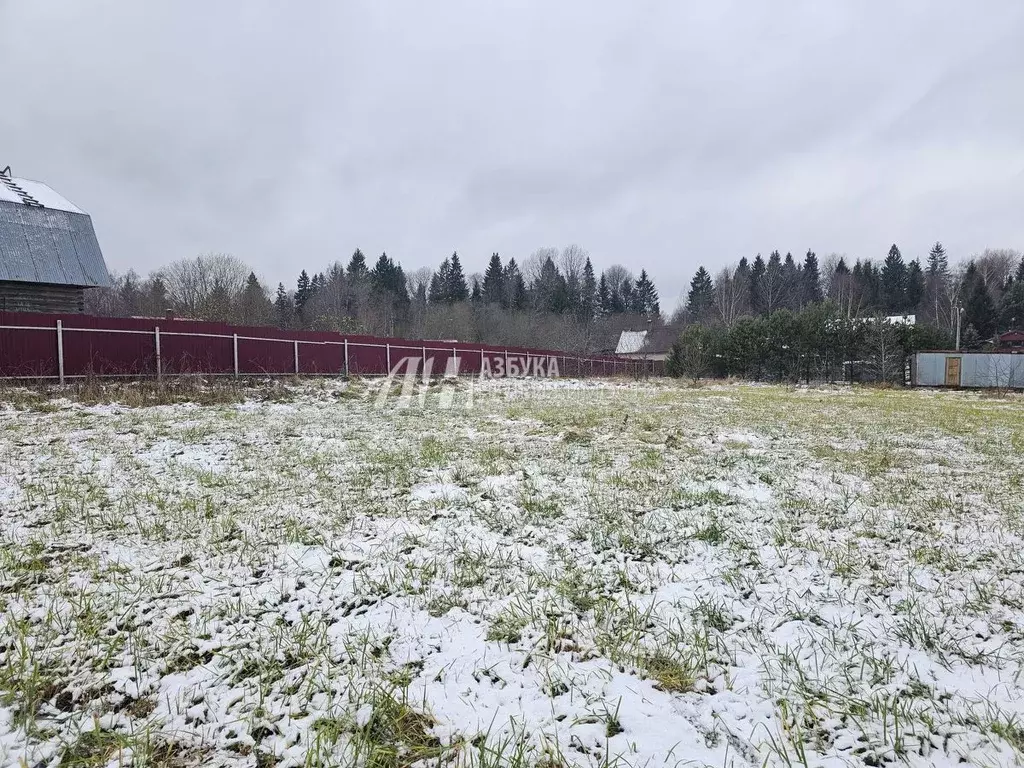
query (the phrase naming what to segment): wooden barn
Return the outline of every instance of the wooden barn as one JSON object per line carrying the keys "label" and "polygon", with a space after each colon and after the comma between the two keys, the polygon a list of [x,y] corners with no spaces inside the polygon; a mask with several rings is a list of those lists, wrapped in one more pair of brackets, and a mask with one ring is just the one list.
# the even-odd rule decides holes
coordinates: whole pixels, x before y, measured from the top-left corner
{"label": "wooden barn", "polygon": [[84,291],[89,288],[110,286],[110,280],[90,216],[43,183],[14,177],[8,167],[0,171],[0,311],[79,313],[83,311]]}

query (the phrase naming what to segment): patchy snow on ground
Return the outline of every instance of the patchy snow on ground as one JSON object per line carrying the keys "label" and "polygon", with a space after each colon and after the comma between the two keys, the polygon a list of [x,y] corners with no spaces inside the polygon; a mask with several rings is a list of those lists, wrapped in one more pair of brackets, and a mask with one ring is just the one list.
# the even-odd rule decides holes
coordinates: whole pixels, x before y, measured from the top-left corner
{"label": "patchy snow on ground", "polygon": [[1018,765],[1024,745],[1024,400],[959,394],[735,385],[692,388],[670,382],[504,381],[426,387],[398,408],[385,383],[316,381],[221,405],[82,406],[62,398],[30,406],[0,393],[0,766],[216,765],[245,766],[524,766]]}

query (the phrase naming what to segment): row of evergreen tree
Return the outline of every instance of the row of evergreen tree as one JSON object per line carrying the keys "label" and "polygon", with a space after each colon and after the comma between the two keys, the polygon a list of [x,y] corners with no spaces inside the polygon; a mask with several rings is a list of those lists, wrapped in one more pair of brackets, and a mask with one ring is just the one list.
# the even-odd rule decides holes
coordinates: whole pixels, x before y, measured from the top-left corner
{"label": "row of evergreen tree", "polygon": [[878,381],[901,382],[904,377],[904,362],[909,354],[922,349],[946,348],[952,341],[947,330],[924,324],[913,324],[892,320],[885,316],[847,317],[832,301],[809,303],[801,310],[779,309],[766,314],[742,316],[733,325],[696,323],[685,326],[673,347],[666,364],[669,374],[697,378],[710,376],[782,381]]}
{"label": "row of evergreen tree", "polygon": [[513,257],[504,263],[498,253],[493,253],[482,276],[467,277],[457,251],[444,259],[435,272],[407,276],[401,266],[383,252],[372,268],[368,268],[365,255],[357,248],[346,266],[336,263],[326,271],[310,275],[305,269],[300,272],[293,292],[279,282],[274,302],[275,320],[280,327],[323,327],[325,318],[323,303],[318,297],[346,297],[335,316],[358,317],[360,300],[367,299],[376,309],[392,316],[399,327],[416,307],[449,307],[465,302],[471,305],[489,305],[516,312],[548,313],[571,317],[582,323],[589,323],[603,316],[629,313],[652,319],[661,317],[658,290],[644,269],[636,279],[621,266],[610,268],[597,277],[589,256],[577,246],[570,246],[560,253],[555,249],[543,249],[532,256],[531,276],[527,278]]}
{"label": "row of evergreen tree", "polygon": [[596,275],[587,251],[574,244],[563,249],[547,248],[536,251],[522,263],[492,254],[482,274],[467,274],[457,252],[444,259],[436,270],[425,267],[410,273],[384,252],[371,264],[358,248],[345,263],[337,262],[320,271],[301,270],[292,290],[279,283],[275,293],[269,292],[246,263],[228,254],[209,254],[178,260],[142,279],[132,271],[114,277],[114,286],[87,292],[88,313],[118,316],[162,316],[168,310],[179,316],[254,326],[276,325],[283,328],[301,328],[421,338],[451,338],[496,344],[545,346],[575,351],[590,351],[607,345],[604,319],[623,327],[661,320],[657,288],[644,269],[637,278],[617,264]]}
{"label": "row of evergreen tree", "polygon": [[1024,260],[1018,252],[1010,250],[988,250],[951,270],[944,246],[936,242],[923,266],[917,258],[907,262],[894,243],[880,266],[869,259],[857,260],[851,266],[844,257],[832,256],[822,269],[814,252],[809,250],[799,264],[788,252],[784,258],[776,249],[766,261],[759,253],[751,263],[745,257],[732,269],[723,269],[714,279],[702,265],[691,281],[682,320],[705,324],[723,324],[729,328],[744,316],[768,315],[782,308],[797,311],[829,299],[847,319],[875,315],[916,315],[917,321],[948,330],[953,329],[959,312],[967,334],[985,340],[999,332],[1024,323]]}

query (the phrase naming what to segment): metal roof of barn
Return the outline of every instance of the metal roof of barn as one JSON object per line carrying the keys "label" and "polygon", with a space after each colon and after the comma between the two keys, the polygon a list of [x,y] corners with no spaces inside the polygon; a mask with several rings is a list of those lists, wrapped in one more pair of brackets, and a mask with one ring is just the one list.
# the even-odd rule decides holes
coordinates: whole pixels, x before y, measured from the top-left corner
{"label": "metal roof of barn", "polygon": [[85,212],[43,183],[14,177],[6,170],[0,173],[0,280],[67,285],[85,287],[109,286],[111,282],[90,217]]}

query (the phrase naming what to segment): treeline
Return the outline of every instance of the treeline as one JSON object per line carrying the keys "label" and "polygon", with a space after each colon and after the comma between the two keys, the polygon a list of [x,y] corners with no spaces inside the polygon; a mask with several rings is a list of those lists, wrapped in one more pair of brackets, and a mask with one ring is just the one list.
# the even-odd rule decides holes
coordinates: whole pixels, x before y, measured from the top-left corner
{"label": "treeline", "polygon": [[856,260],[851,266],[844,257],[831,256],[820,266],[816,254],[809,250],[800,263],[774,250],[766,261],[760,254],[750,263],[744,258],[734,267],[721,270],[714,279],[702,266],[692,278],[686,304],[675,317],[683,329],[666,362],[669,373],[697,378],[709,375],[774,380],[901,380],[906,356],[921,349],[952,348],[959,314],[962,348],[979,349],[991,344],[998,332],[1020,327],[1024,320],[1024,257],[1014,250],[987,250],[951,269],[944,247],[936,242],[923,265],[916,259],[906,262],[895,243],[879,266],[870,260]]}
{"label": "treeline", "polygon": [[690,283],[686,304],[676,319],[683,322],[731,327],[742,317],[766,316],[783,309],[796,312],[827,300],[840,316],[851,319],[877,316],[915,315],[918,323],[953,333],[960,312],[964,344],[969,348],[980,346],[1000,332],[1024,323],[1024,261],[1019,251],[989,249],[951,269],[944,246],[936,242],[923,264],[917,258],[907,261],[894,243],[880,265],[869,259],[850,261],[834,254],[820,266],[816,254],[809,250],[799,263],[788,252],[784,258],[774,250],[766,261],[759,253],[752,262],[744,258],[734,267],[721,270],[714,278],[701,266]]}
{"label": "treeline", "polygon": [[492,254],[483,273],[467,274],[457,252],[442,260],[437,269],[424,268],[411,273],[383,252],[371,266],[358,248],[345,264],[337,261],[321,271],[300,270],[293,289],[280,282],[272,294],[249,267],[232,255],[210,254],[177,261],[143,279],[132,271],[115,278],[112,288],[87,291],[87,311],[94,314],[128,316],[161,316],[170,311],[179,316],[232,323],[420,338],[439,338],[512,345],[548,346],[573,351],[593,350],[599,319],[621,316],[622,324],[661,322],[658,291],[645,269],[637,276],[618,264],[597,275],[587,251],[574,244],[562,249],[544,248],[533,253],[523,264]]}
{"label": "treeline", "polygon": [[850,317],[834,302],[826,300],[810,304],[802,310],[779,309],[767,314],[741,316],[731,325],[694,323],[684,327],[666,362],[668,374],[698,379],[707,376],[776,381],[902,381],[906,356],[917,350],[949,348],[953,340],[947,330],[927,324],[912,324],[884,316]]}

